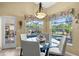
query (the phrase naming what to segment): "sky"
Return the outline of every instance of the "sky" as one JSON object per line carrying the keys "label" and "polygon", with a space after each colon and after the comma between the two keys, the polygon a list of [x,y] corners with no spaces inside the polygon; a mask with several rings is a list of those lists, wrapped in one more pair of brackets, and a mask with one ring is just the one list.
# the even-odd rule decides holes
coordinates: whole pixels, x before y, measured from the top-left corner
{"label": "sky", "polygon": [[71,21],[72,21],[72,17],[70,15],[69,17],[65,17],[56,19],[57,20],[52,20],[52,24],[55,25],[63,24],[67,24],[66,21],[66,20]]}

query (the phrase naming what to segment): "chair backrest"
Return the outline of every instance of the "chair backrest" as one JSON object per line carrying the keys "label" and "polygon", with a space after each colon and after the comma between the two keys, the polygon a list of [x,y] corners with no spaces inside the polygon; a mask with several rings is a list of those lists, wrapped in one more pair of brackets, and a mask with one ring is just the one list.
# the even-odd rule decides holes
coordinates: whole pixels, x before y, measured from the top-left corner
{"label": "chair backrest", "polygon": [[21,34],[20,37],[21,40],[26,40],[27,39],[27,35],[25,34]]}
{"label": "chair backrest", "polygon": [[26,41],[21,40],[21,47],[23,52],[23,56],[40,56],[40,52],[39,43],[38,42]]}
{"label": "chair backrest", "polygon": [[65,52],[66,43],[67,39],[66,41],[66,36],[62,36],[64,37],[60,40],[59,48],[63,55]]}

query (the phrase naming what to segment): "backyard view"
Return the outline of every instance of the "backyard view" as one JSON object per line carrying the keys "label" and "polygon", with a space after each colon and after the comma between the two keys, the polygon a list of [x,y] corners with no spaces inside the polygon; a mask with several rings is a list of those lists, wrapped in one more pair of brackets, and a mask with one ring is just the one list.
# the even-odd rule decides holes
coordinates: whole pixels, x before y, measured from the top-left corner
{"label": "backyard view", "polygon": [[[56,19],[52,18],[50,22],[50,23],[52,30],[52,37],[57,40],[60,41],[61,38],[62,40],[62,36],[65,35],[67,39],[67,43],[73,44],[72,43],[72,17],[73,16],[70,15],[66,16],[60,17]],[[34,34],[36,35],[40,33],[42,33],[43,27],[43,21],[39,20],[32,20],[27,22],[26,23],[27,33],[33,35],[31,34],[35,35]]]}
{"label": "backyard view", "polygon": [[67,37],[67,43],[72,43],[72,16],[64,16],[66,17],[62,17],[55,19],[51,19],[51,24],[53,37],[58,40],[59,40],[59,42],[63,35],[66,35]]}
{"label": "backyard view", "polygon": [[32,20],[27,22],[26,23],[26,27],[29,35],[30,34],[36,34],[34,35],[41,33],[43,28],[43,21],[39,20]]}

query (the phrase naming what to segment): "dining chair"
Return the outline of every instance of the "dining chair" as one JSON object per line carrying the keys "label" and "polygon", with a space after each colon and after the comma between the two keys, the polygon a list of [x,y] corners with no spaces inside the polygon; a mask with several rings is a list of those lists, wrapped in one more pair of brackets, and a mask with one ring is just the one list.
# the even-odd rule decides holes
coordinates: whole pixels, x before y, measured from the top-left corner
{"label": "dining chair", "polygon": [[67,42],[66,37],[67,36],[63,36],[61,40],[60,41],[59,45],[55,47],[53,47],[53,44],[49,49],[49,55],[50,55],[63,56],[65,54],[66,44],[66,40]]}
{"label": "dining chair", "polygon": [[21,51],[23,57],[24,56],[39,56],[40,54],[40,50],[38,42],[27,41],[23,41],[22,39],[21,43],[22,53]]}
{"label": "dining chair", "polygon": [[39,42],[31,41],[29,41],[21,40],[21,51],[20,55],[23,56],[47,56],[48,49],[45,49],[45,52],[41,52],[40,47],[40,46]]}

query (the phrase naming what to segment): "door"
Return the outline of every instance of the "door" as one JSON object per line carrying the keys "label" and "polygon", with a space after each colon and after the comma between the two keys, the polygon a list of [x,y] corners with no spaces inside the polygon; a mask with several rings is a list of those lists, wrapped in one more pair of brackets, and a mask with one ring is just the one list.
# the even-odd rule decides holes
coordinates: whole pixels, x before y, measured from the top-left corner
{"label": "door", "polygon": [[15,34],[16,30],[16,17],[10,16],[3,16],[2,19],[3,21],[2,22],[3,26],[2,24],[3,28],[3,41],[2,39],[3,43],[3,48],[12,48],[16,47],[16,32]]}

